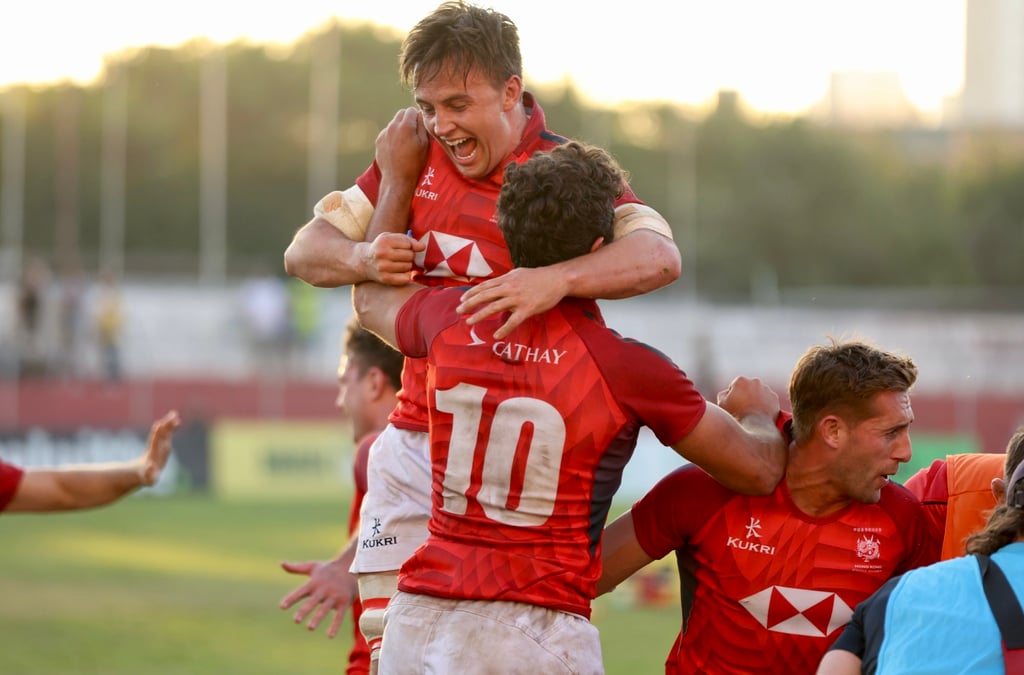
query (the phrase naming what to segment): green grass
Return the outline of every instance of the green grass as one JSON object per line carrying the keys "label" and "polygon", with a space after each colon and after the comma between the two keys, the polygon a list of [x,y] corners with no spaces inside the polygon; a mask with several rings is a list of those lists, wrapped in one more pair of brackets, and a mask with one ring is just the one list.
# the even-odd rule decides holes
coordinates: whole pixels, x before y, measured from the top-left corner
{"label": "green grass", "polygon": [[[330,640],[325,635],[326,622],[313,634],[292,622],[293,611],[281,611],[277,604],[300,580],[279,570],[279,561],[317,559],[332,555],[343,541],[348,505],[342,501],[223,502],[199,497],[148,498],[134,497],[114,506],[90,512],[49,515],[5,515],[0,518],[0,672],[4,675],[295,675],[307,673],[341,673],[350,642],[351,621],[347,618],[338,639]],[[674,601],[657,608],[636,608],[630,601],[630,589],[622,588],[595,603],[594,620],[601,632],[608,675],[659,673],[678,626],[678,604]]]}

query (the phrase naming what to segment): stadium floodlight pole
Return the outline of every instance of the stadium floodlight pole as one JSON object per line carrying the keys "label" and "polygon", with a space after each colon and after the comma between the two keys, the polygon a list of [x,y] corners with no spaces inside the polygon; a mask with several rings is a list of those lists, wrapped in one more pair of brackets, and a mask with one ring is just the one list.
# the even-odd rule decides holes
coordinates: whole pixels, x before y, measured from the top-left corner
{"label": "stadium floodlight pole", "polygon": [[80,137],[79,126],[81,107],[79,90],[69,84],[60,90],[55,115],[55,137],[57,161],[55,171],[56,197],[55,237],[55,257],[58,269],[62,276],[70,272],[79,256],[80,215],[79,210],[80,175]]}
{"label": "stadium floodlight pole", "polygon": [[24,213],[26,123],[25,118],[25,102],[26,90],[22,87],[10,87],[2,95],[3,111],[2,181],[0,185],[0,221],[3,235],[2,260],[0,267],[0,280],[6,275],[12,283],[17,284],[21,271]]}
{"label": "stadium floodlight pole", "polygon": [[[0,161],[0,230],[2,236],[0,251],[0,283],[6,282],[5,274],[9,277],[12,289],[16,289],[21,275],[24,220],[25,159],[26,134],[25,107],[26,88],[22,87],[9,87],[2,95],[2,157]],[[21,356],[20,339],[12,340],[14,347],[10,365],[10,375],[15,387],[2,387],[10,401],[1,401],[0,410],[6,411],[0,420],[9,426],[17,427],[18,417],[18,386]]]}
{"label": "stadium floodlight pole", "polygon": [[226,47],[212,45],[200,68],[199,150],[200,154],[199,191],[199,282],[221,286],[226,280],[227,161],[227,66]]}
{"label": "stadium floodlight pole", "polygon": [[120,278],[123,272],[125,252],[127,129],[127,87],[125,68],[109,60],[105,63],[102,108],[102,127],[100,181],[100,235],[99,268]]}
{"label": "stadium floodlight pole", "polygon": [[324,32],[313,41],[311,53],[308,143],[307,203],[314,204],[337,186],[339,102],[341,65],[341,32],[335,19]]}

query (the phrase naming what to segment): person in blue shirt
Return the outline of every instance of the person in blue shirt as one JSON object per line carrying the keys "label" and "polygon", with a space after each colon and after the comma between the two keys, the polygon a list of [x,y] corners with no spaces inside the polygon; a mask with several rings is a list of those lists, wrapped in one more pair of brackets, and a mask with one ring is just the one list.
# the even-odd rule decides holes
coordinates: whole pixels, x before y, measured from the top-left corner
{"label": "person in blue shirt", "polygon": [[[818,675],[836,675],[886,673],[966,673],[980,675],[1024,672],[1024,614],[1020,613],[1024,595],[1024,426],[1012,436],[1007,447],[1006,480],[995,478],[991,484],[998,504],[990,515],[984,529],[967,539],[967,555],[920,568],[890,580],[855,609],[853,618],[819,664]],[[992,586],[994,580],[1002,576],[1003,586]]]}

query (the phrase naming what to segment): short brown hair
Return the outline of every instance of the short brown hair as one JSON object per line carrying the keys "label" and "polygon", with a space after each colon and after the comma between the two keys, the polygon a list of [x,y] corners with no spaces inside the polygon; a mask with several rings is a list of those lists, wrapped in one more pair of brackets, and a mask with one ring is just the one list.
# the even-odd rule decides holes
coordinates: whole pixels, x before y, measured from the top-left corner
{"label": "short brown hair", "polygon": [[844,416],[853,423],[873,416],[869,401],[877,394],[884,392],[908,392],[916,381],[918,370],[911,358],[884,351],[860,341],[841,342],[830,336],[830,344],[814,346],[807,350],[797,363],[790,379],[789,393],[793,416],[793,437],[798,442],[806,440],[823,414],[833,412]]}
{"label": "short brown hair", "polygon": [[422,82],[430,81],[445,69],[454,74],[461,74],[465,79],[475,67],[499,89],[512,75],[522,77],[522,64],[517,27],[510,18],[499,12],[457,0],[444,3],[414,26],[404,40],[400,56],[399,69],[403,82],[413,87]]}
{"label": "short brown hair", "polygon": [[387,377],[396,390],[401,389],[401,376],[404,360],[403,355],[371,332],[362,327],[354,315],[346,324],[344,336],[342,342],[343,353],[348,356],[351,365],[357,369],[357,373],[361,376],[370,368],[375,367],[379,368]]}

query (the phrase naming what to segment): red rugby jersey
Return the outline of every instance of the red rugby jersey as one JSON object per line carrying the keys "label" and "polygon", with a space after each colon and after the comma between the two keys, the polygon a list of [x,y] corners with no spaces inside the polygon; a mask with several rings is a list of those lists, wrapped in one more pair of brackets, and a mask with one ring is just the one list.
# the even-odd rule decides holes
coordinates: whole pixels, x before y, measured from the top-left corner
{"label": "red rugby jersey", "polygon": [[0,511],[4,510],[13,498],[23,476],[23,470],[17,466],[6,463],[0,460]]}
{"label": "red rugby jersey", "polygon": [[[531,113],[522,140],[513,153],[488,176],[480,180],[469,180],[457,170],[435,138],[431,135],[429,156],[411,205],[409,225],[411,236],[427,245],[426,250],[417,256],[413,281],[424,285],[465,286],[498,276],[511,269],[511,261],[496,219],[496,204],[507,164],[523,162],[535,152],[549,150],[567,140],[546,129],[543,111],[532,95],[524,93],[524,104]],[[397,406],[389,421],[397,427],[419,431],[427,431],[426,401],[424,388],[425,362],[406,358]],[[376,204],[379,196],[380,172],[375,162],[356,182],[372,203]],[[628,190],[615,204],[643,203]]]}
{"label": "red rugby jersey", "polygon": [[683,372],[661,353],[644,344],[622,338],[606,327],[594,300],[567,299],[548,312],[529,319],[504,340],[494,341],[492,334],[505,320],[495,316],[471,328],[454,312],[462,292],[457,289],[422,290],[404,305],[395,323],[402,352],[427,356],[433,490],[433,506],[428,539],[401,568],[398,588],[410,592],[452,598],[517,601],[589,616],[600,570],[600,537],[624,466],[632,454],[640,426],[647,425],[665,445],[674,444],[692,430],[705,412],[706,402]]}
{"label": "red rugby jersey", "polygon": [[697,467],[686,466],[666,476],[631,509],[638,542],[656,560],[675,550],[681,578],[684,625],[666,661],[666,673],[811,673],[851,617],[853,608],[893,575],[937,560],[937,547],[930,542],[920,503],[902,485],[887,483],[877,504],[855,503],[825,518],[808,517],[793,504],[784,479],[770,496],[750,497],[729,491]]}
{"label": "red rugby jersey", "polygon": [[[357,532],[361,505],[367,490],[367,467],[369,451],[374,441],[380,432],[376,431],[366,435],[357,443],[353,461],[354,493],[349,515],[348,532],[350,536]],[[362,675],[369,672],[370,658],[369,647],[359,627],[359,620],[362,613],[362,605],[360,600],[357,596],[352,603],[353,641],[346,670],[346,675]]]}

